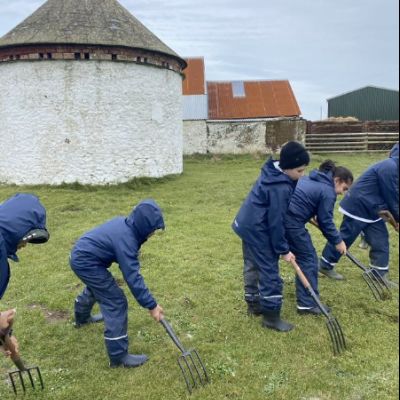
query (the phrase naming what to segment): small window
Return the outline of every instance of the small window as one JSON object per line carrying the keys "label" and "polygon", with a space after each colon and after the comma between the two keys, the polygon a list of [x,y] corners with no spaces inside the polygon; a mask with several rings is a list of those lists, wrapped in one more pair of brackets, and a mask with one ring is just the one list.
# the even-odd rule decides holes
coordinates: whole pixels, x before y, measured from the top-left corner
{"label": "small window", "polygon": [[136,57],[136,61],[139,62],[141,62],[141,57],[137,56],[139,57]]}
{"label": "small window", "polygon": [[112,54],[112,60],[117,60],[117,54]]}
{"label": "small window", "polygon": [[147,63],[148,62],[148,58],[146,56],[144,59],[144,63]]}
{"label": "small window", "polygon": [[48,59],[52,59],[52,53],[47,53],[47,57]]}
{"label": "small window", "polygon": [[90,58],[90,53],[84,53],[84,56],[85,60],[89,60]]}
{"label": "small window", "polygon": [[74,54],[76,60],[82,59],[81,58],[81,54],[77,52],[75,53]]}
{"label": "small window", "polygon": [[44,59],[44,54],[43,53],[39,53],[39,59]]}
{"label": "small window", "polygon": [[231,83],[232,87],[232,93],[233,97],[246,97],[246,95],[244,81],[234,81]]}

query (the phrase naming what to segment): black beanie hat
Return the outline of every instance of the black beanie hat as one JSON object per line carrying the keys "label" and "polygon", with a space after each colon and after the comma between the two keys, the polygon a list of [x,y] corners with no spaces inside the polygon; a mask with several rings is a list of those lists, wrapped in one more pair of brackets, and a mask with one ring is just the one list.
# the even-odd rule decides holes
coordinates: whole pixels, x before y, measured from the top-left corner
{"label": "black beanie hat", "polygon": [[304,165],[308,165],[310,161],[310,157],[307,151],[304,146],[300,143],[295,141],[290,141],[281,148],[279,165],[281,169],[292,169],[300,167]]}

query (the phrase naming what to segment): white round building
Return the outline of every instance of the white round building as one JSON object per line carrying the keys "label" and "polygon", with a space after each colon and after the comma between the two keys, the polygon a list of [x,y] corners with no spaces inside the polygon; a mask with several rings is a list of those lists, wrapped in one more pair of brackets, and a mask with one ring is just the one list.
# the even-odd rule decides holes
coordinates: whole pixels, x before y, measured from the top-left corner
{"label": "white round building", "polygon": [[186,65],[185,61],[162,42],[115,0],[48,0],[45,4],[20,24],[0,39],[0,182],[20,184],[55,184],[77,182],[84,184],[103,184],[124,182],[136,177],[159,177],[182,172],[182,70]]}

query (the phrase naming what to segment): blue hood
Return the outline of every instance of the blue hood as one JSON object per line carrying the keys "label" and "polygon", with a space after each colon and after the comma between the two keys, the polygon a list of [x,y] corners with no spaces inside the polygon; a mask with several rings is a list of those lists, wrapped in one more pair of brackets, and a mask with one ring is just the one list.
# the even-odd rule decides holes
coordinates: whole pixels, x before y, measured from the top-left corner
{"label": "blue hood", "polygon": [[278,183],[276,184],[285,183],[293,183],[293,181],[285,174],[275,166],[276,161],[271,158],[263,165],[263,166],[261,170],[262,182],[268,184],[273,184]]}
{"label": "blue hood", "polygon": [[233,230],[244,241],[258,248],[263,249],[267,246],[271,246],[272,250],[275,254],[287,254],[289,251],[289,247],[285,237],[283,222],[283,217],[287,210],[290,197],[296,184],[297,183],[275,166],[276,161],[271,158],[263,165],[259,176],[243,203],[232,225]]}
{"label": "blue hood", "polygon": [[0,233],[3,236],[8,257],[17,260],[16,253],[18,244],[27,233],[34,229],[46,229],[46,211],[36,196],[29,194],[20,193],[10,198],[0,205]]}
{"label": "blue hood", "polygon": [[396,143],[392,149],[390,153],[390,158],[398,159],[397,160],[398,162],[399,154],[399,143]]}
{"label": "blue hood", "polygon": [[330,172],[326,173],[318,171],[320,170],[314,169],[316,170],[311,171],[309,175],[309,178],[312,180],[329,185],[334,187],[334,185],[333,174]]}
{"label": "blue hood", "polygon": [[128,226],[132,227],[140,244],[143,244],[147,239],[150,234],[159,229],[165,229],[165,226],[163,218],[161,209],[155,201],[151,199],[146,199],[138,204],[132,211],[130,215],[126,218],[126,222]]}

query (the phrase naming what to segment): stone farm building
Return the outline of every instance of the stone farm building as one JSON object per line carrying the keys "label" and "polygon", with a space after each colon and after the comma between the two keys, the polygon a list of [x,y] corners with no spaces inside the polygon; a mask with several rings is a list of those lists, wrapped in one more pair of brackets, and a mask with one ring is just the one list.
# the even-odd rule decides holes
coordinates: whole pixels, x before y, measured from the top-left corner
{"label": "stone farm building", "polygon": [[301,112],[289,81],[285,80],[237,81],[224,81],[220,82],[206,81],[204,59],[200,57],[186,58],[187,67],[184,71],[183,92],[184,154],[201,153],[232,153],[236,154],[258,152],[264,153],[278,150],[284,143],[290,140],[304,141],[307,123],[301,116]]}
{"label": "stone farm building", "polygon": [[187,63],[152,33],[115,0],[49,0],[0,40],[0,182],[20,184],[55,184],[75,182],[86,184],[102,184],[122,182],[138,176],[158,177],[182,172],[182,71]]}

